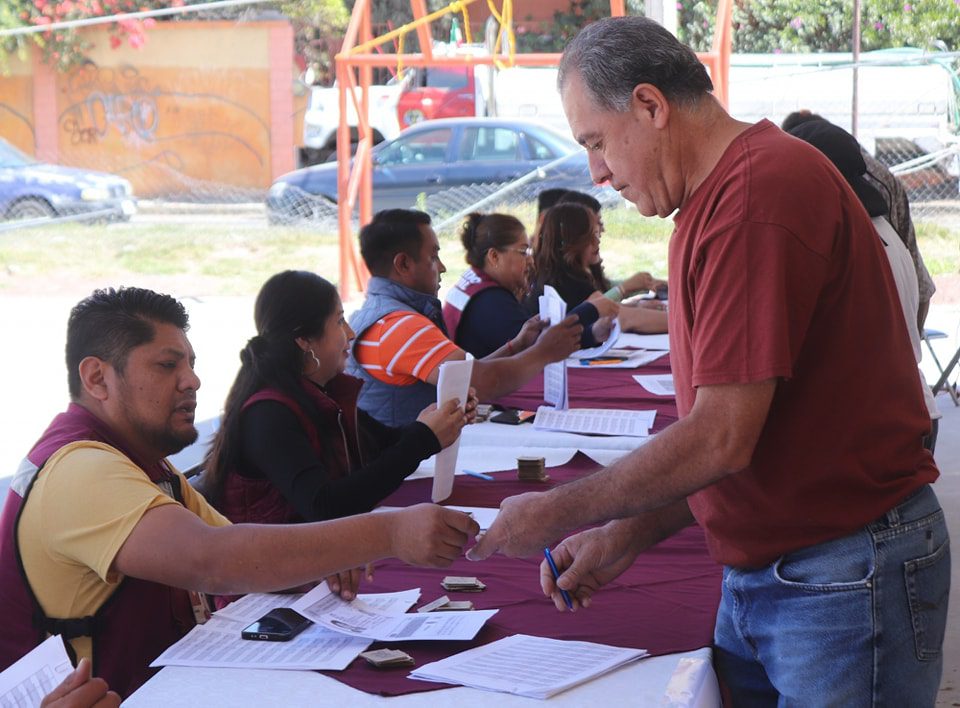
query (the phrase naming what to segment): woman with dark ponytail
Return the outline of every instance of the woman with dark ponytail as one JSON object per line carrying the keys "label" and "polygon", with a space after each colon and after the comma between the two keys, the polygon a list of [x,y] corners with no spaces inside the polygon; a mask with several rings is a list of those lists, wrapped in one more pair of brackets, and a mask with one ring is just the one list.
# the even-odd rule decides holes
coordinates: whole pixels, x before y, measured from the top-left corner
{"label": "woman with dark ponytail", "polygon": [[263,286],[254,305],[257,333],[241,352],[242,365],[226,401],[221,425],[204,465],[203,491],[217,508],[234,522],[281,523],[324,520],[367,512],[397,488],[420,462],[455,441],[475,406],[472,400],[465,409],[454,401],[439,410],[433,405],[424,410],[413,424],[401,429],[384,426],[356,407],[361,381],[343,373],[348,350],[354,334],[344,319],[342,305],[334,286],[314,273],[287,270],[270,278]]}
{"label": "woman with dark ponytail", "polygon": [[[533,261],[530,243],[523,224],[513,216],[499,213],[489,214],[471,213],[464,222],[460,235],[469,268],[449,292],[443,308],[443,314],[448,334],[461,348],[480,359],[497,352],[502,356],[510,356],[524,349],[535,341],[542,325],[522,303],[528,289],[528,277]],[[596,346],[595,334],[603,338],[609,330],[609,322],[592,329],[598,318],[597,310],[589,303],[571,313],[579,316],[584,329],[583,346]]]}

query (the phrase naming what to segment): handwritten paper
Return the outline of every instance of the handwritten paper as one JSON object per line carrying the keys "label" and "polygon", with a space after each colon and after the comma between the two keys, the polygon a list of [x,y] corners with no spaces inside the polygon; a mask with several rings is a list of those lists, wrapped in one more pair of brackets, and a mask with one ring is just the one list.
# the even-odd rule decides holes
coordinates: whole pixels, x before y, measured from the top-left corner
{"label": "handwritten paper", "polygon": [[5,670],[0,675],[0,706],[7,708],[34,708],[40,705],[44,697],[58,686],[73,670],[62,640],[58,634],[47,639]]}
{"label": "handwritten paper", "polygon": [[[467,359],[460,361],[450,361],[443,363],[440,367],[437,388],[437,402],[438,408],[453,399],[458,399],[463,406],[467,401],[473,365],[473,357],[467,353]],[[452,492],[460,441],[459,435],[457,440],[436,455],[434,475],[431,498],[433,502],[437,503],[449,497]]]}
{"label": "handwritten paper", "polygon": [[548,698],[647,655],[647,650],[623,648],[582,641],[568,641],[518,634],[425,665],[413,671],[409,677],[422,680],[458,684],[480,689],[497,691],[540,699]]}
{"label": "handwritten paper", "polygon": [[635,411],[631,410],[595,409],[578,409],[560,410],[546,406],[540,406],[533,424],[535,429],[540,430],[560,431],[587,434],[647,437],[655,419],[656,410]]}
{"label": "handwritten paper", "polygon": [[[565,362],[561,361],[549,364],[544,369],[544,400],[562,411],[569,407],[568,393],[567,372]],[[548,285],[544,285],[544,294],[539,297],[539,315],[542,320],[549,321],[551,326],[560,322],[566,317],[566,304],[554,288]]]}

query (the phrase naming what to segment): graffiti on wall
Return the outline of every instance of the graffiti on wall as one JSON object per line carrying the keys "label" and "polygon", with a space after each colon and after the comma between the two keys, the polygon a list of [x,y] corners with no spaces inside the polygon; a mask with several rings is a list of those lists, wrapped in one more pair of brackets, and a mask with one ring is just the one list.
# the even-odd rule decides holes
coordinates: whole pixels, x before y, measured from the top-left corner
{"label": "graffiti on wall", "polygon": [[68,106],[61,114],[60,123],[72,144],[94,144],[103,139],[111,128],[116,130],[124,137],[135,135],[143,141],[151,141],[155,136],[159,120],[157,102],[161,90],[131,66],[101,69],[89,62],[81,69],[69,75],[66,89],[68,97],[82,96],[82,99]]}
{"label": "graffiti on wall", "polygon": [[133,183],[138,194],[146,195],[185,191],[198,182],[261,188],[270,185],[270,128],[266,118],[253,108],[263,104],[264,83],[239,70],[159,69],[141,70],[133,66],[101,67],[89,62],[62,79],[59,123],[62,151],[71,153],[76,161],[126,175]]}

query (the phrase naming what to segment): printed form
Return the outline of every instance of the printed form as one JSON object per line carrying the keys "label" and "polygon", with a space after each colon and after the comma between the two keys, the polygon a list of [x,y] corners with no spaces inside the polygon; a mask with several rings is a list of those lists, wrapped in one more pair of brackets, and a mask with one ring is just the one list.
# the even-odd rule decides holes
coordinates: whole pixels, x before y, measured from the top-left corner
{"label": "printed form", "polygon": [[300,614],[333,631],[359,638],[400,641],[425,640],[468,640],[473,638],[489,618],[496,614],[497,610],[464,611],[418,614],[402,614],[386,612],[360,599],[348,603],[333,593],[324,585],[319,586],[299,600],[292,608]]}
{"label": "printed form", "polygon": [[0,674],[0,706],[7,708],[34,708],[40,705],[44,697],[60,684],[73,670],[60,635],[50,637]]}
{"label": "printed form", "polygon": [[458,684],[480,689],[497,691],[540,699],[548,698],[647,655],[646,650],[623,648],[581,641],[566,641],[518,634],[423,666],[413,671],[409,677],[422,680]]}
{"label": "printed form", "polygon": [[[251,593],[220,610],[207,623],[194,627],[185,637],[165,651],[150,666],[189,666],[219,668],[262,668],[296,670],[343,670],[370,644],[372,640],[349,636],[318,625],[311,626],[286,643],[241,639],[241,630],[276,607],[293,607],[304,596],[299,594],[275,594]],[[419,599],[420,590],[414,589],[395,593],[361,594],[364,602],[385,612],[403,613]],[[329,594],[326,584],[321,584],[324,591]]]}
{"label": "printed form", "polygon": [[637,411],[606,409],[578,409],[560,410],[541,405],[538,409],[533,425],[536,430],[561,431],[584,434],[600,434],[605,435],[647,437],[655,419],[656,410]]}

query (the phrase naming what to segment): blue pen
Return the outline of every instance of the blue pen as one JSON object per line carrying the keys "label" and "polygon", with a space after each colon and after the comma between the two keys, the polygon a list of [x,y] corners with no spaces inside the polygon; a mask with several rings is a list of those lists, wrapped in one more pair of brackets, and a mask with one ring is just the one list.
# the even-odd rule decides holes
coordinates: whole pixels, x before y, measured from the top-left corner
{"label": "blue pen", "polygon": [[465,474],[478,478],[490,481],[492,481],[496,478],[488,474],[468,470],[461,470]]}
{"label": "blue pen", "polygon": [[[544,555],[549,565],[555,580],[559,579],[560,574],[550,551],[549,548],[544,548]],[[573,610],[573,606],[571,598],[567,591],[558,587],[562,597],[568,609]]]}

